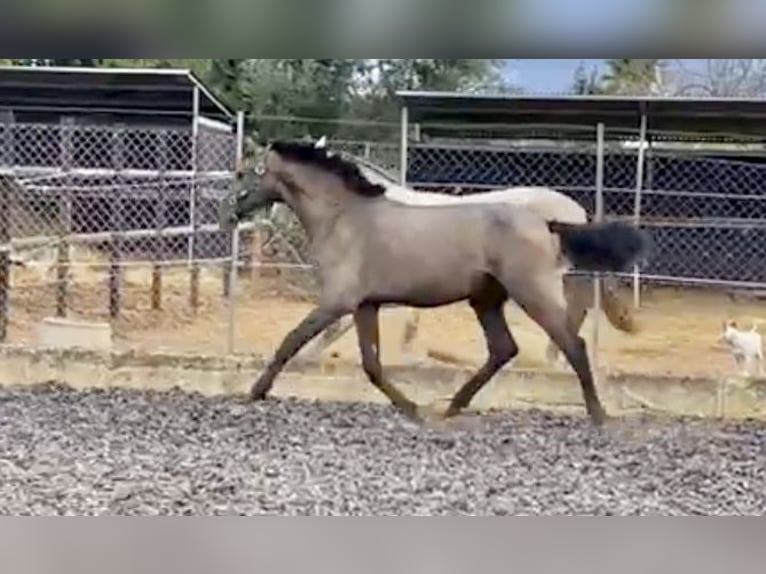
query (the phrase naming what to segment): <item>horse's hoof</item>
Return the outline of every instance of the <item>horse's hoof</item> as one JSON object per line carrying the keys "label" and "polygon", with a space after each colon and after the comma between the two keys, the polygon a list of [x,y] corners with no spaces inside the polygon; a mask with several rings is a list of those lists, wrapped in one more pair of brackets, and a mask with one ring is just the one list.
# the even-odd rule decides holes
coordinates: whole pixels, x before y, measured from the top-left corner
{"label": "horse's hoof", "polygon": [[264,390],[254,389],[249,393],[250,402],[260,402],[265,401],[268,397],[268,391]]}
{"label": "horse's hoof", "polygon": [[598,408],[589,413],[590,418],[593,425],[598,428],[602,428],[611,420],[606,411],[601,408]]}
{"label": "horse's hoof", "polygon": [[438,405],[438,401],[418,408],[417,411],[417,416],[424,422],[437,422],[446,420],[446,411]]}

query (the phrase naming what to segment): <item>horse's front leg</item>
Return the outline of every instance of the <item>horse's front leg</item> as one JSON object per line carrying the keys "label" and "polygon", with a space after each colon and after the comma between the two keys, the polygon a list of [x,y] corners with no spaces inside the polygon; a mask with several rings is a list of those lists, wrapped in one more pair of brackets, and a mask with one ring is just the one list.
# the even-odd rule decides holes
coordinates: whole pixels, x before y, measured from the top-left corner
{"label": "horse's front leg", "polygon": [[408,417],[418,420],[418,409],[416,404],[408,398],[398,389],[385,378],[380,360],[379,308],[373,305],[363,305],[355,312],[354,316],[363,368],[370,382],[384,394],[391,402],[395,406]]}
{"label": "horse's front leg", "polygon": [[285,337],[272,358],[268,363],[265,369],[251,389],[250,394],[251,399],[256,401],[265,399],[272,388],[276,378],[284,367],[304,346],[321,332],[347,314],[350,311],[323,307],[319,307],[311,312],[299,325]]}

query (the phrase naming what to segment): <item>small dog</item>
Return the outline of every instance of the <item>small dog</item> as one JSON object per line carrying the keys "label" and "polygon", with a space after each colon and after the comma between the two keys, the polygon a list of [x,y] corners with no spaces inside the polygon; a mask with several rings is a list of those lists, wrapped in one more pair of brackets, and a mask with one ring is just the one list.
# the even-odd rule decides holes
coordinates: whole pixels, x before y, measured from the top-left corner
{"label": "small dog", "polygon": [[745,377],[753,373],[748,367],[754,362],[757,364],[757,374],[761,376],[762,372],[763,353],[762,350],[762,337],[757,331],[757,326],[754,324],[750,331],[739,330],[736,321],[728,321],[723,323],[723,332],[720,339],[729,346],[735,361],[737,365],[743,369],[742,373]]}

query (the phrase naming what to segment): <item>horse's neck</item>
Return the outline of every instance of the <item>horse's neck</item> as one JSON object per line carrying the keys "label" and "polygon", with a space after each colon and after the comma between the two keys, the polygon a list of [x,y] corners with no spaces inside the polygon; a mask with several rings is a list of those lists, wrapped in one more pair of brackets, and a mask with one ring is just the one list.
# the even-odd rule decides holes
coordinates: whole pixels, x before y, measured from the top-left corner
{"label": "horse's neck", "polygon": [[357,204],[364,199],[349,190],[333,175],[326,174],[318,170],[310,170],[300,169],[295,172],[295,181],[284,182],[290,192],[285,199],[305,230],[309,243],[320,241],[331,233],[339,217],[352,206]]}

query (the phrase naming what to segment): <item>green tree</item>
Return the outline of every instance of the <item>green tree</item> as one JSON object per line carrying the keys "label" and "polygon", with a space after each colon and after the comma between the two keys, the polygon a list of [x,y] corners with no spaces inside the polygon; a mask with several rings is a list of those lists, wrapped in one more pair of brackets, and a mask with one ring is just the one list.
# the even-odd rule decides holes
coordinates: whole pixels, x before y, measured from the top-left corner
{"label": "green tree", "polygon": [[170,68],[189,69],[198,75],[206,79],[210,71],[212,60],[208,59],[99,59],[97,65],[104,67],[123,68]]}
{"label": "green tree", "polygon": [[498,92],[511,89],[503,79],[501,69],[503,65],[503,60],[481,59],[379,59],[375,60],[363,60],[358,70],[357,92],[353,108],[355,115],[367,119],[390,121],[396,120],[397,107],[394,105],[396,92],[402,90],[456,91],[467,92]]}
{"label": "green tree", "polygon": [[[354,93],[353,86],[357,60],[267,59],[247,59],[237,63],[213,64],[214,83],[225,78],[228,101],[235,102],[247,113],[250,125],[263,137],[289,137],[322,134],[334,135],[337,127],[334,121],[347,115]],[[287,122],[282,118],[288,116],[295,118],[307,118],[326,121],[321,123],[298,120]],[[272,116],[271,120],[263,116]]]}
{"label": "green tree", "polygon": [[242,72],[242,66],[246,59],[212,59],[210,63],[206,79],[216,90],[218,94],[225,102],[234,107],[238,107],[239,102],[241,98],[240,89],[240,76]]}
{"label": "green tree", "polygon": [[652,93],[658,78],[658,74],[661,70],[662,60],[654,59],[605,59],[606,70],[599,83],[601,92],[612,94],[629,95],[644,95]]}

